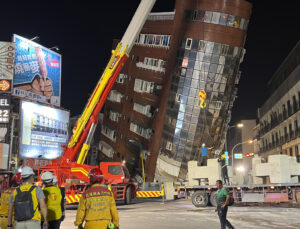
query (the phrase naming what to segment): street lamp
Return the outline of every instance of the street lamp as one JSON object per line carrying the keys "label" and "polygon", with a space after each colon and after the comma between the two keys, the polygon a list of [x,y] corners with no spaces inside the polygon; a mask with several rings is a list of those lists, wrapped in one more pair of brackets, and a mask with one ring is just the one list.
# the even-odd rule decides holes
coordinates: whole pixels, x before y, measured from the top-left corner
{"label": "street lamp", "polygon": [[[244,124],[242,123],[238,123],[235,125],[230,126],[228,125],[227,133],[230,133],[229,132],[229,130],[233,128],[243,128],[244,126]],[[225,146],[226,151],[228,151],[227,140],[227,138],[228,134],[227,135],[226,133]]]}
{"label": "street lamp", "polygon": [[238,146],[246,143],[251,144],[253,143],[253,140],[248,140],[237,144],[233,146],[231,153],[232,161],[232,171],[234,171],[234,167],[233,166],[234,162],[234,158],[233,153],[235,148]]}

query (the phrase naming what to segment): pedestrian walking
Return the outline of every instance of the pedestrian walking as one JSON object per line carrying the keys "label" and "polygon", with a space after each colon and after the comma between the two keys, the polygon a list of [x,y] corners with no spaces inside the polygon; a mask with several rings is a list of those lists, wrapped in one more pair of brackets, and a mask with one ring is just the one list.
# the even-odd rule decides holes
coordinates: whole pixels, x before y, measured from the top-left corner
{"label": "pedestrian walking", "polygon": [[61,223],[64,218],[64,213],[65,209],[64,204],[64,199],[63,194],[60,188],[55,185],[55,179],[54,175],[50,172],[46,171],[48,172],[44,172],[41,176],[41,179],[45,188],[43,189],[45,197],[46,205],[47,205],[48,217],[49,229],[59,229]]}
{"label": "pedestrian walking", "polygon": [[226,216],[227,218],[228,205],[231,197],[230,196],[228,192],[228,190],[223,187],[223,183],[221,180],[217,180],[216,183],[217,189],[218,187],[217,198],[217,206],[215,210],[218,214],[220,221],[221,225],[221,229],[225,229],[227,227],[231,229],[235,229],[234,228],[227,219]]}
{"label": "pedestrian walking", "polygon": [[[108,188],[107,186],[102,184],[104,178],[99,168],[91,169],[90,176],[90,182],[92,186],[88,190],[83,193],[81,198],[79,204],[76,217],[75,225],[78,229],[82,229],[84,221],[85,221],[84,229],[107,229],[109,224],[110,228],[119,228],[119,218],[113,194]],[[111,224],[115,226],[111,227]]]}
{"label": "pedestrian walking", "polygon": [[[44,219],[43,228],[48,229],[47,208],[45,201],[45,196],[42,189],[33,185],[34,181],[34,172],[31,167],[26,166],[22,168],[21,175],[23,182],[20,187],[16,188],[10,198],[10,202],[8,212],[8,228],[21,229],[41,229],[41,218],[43,215]],[[14,212],[15,225],[13,228],[12,221],[13,213]]]}
{"label": "pedestrian walking", "polygon": [[[12,194],[17,187],[22,184],[22,182],[21,173],[16,173],[12,178],[11,183],[11,187],[6,190],[1,194],[0,205],[0,228],[3,229],[7,229],[8,225],[8,215],[9,201]],[[14,221],[13,219],[12,222]]]}

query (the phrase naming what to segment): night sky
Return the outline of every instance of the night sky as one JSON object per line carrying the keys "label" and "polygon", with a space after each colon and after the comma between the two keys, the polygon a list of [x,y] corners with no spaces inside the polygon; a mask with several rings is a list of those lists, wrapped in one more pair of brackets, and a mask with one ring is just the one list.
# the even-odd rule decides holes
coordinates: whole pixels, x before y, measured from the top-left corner
{"label": "night sky", "polygon": [[[0,26],[0,41],[11,41],[12,34],[17,34],[27,38],[40,37],[39,43],[47,47],[59,46],[62,57],[62,107],[71,110],[71,115],[80,114],[90,94],[93,90],[109,58],[113,39],[120,39],[125,31],[140,1],[136,0],[97,1],[102,3],[98,6],[95,1],[52,1],[28,1],[6,1],[1,3]],[[242,75],[239,86],[238,98],[234,104],[232,124],[242,119],[256,117],[256,108],[262,104],[264,100],[266,83],[299,39],[300,35],[300,24],[299,15],[300,1],[289,0],[281,1],[272,1],[252,0],[253,6],[253,11],[249,26],[246,47],[247,51],[244,61],[241,66]],[[158,0],[153,11],[172,11],[174,7],[174,0]]]}

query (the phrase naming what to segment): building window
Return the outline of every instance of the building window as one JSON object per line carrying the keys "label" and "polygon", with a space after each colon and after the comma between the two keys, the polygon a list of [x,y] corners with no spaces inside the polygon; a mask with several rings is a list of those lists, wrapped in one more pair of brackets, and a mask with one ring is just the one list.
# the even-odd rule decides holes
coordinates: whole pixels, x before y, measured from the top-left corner
{"label": "building window", "polygon": [[289,155],[292,156],[293,156],[293,149],[291,147],[289,150]]}
{"label": "building window", "polygon": [[292,112],[290,100],[287,101],[288,117],[289,116],[291,116]]}
{"label": "building window", "polygon": [[192,39],[188,38],[186,41],[185,49],[191,49],[192,45]]}
{"label": "building window", "polygon": [[300,161],[300,157],[298,145],[296,145],[295,148],[295,154],[298,164]]}

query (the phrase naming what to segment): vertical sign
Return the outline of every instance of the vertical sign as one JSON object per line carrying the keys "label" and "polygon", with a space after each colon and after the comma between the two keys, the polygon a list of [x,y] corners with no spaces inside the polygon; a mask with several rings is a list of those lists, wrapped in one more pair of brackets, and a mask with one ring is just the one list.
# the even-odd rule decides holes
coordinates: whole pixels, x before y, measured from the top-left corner
{"label": "vertical sign", "polygon": [[10,95],[6,95],[2,94],[1,96],[0,94],[0,123],[9,123],[10,119],[10,109],[11,99]]}
{"label": "vertical sign", "polygon": [[228,152],[226,151],[224,152],[225,156],[226,165],[228,165],[228,159],[229,161]]}
{"label": "vertical sign", "polygon": [[0,42],[0,80],[12,80],[14,75],[14,68],[15,50],[15,44],[11,42]]}

